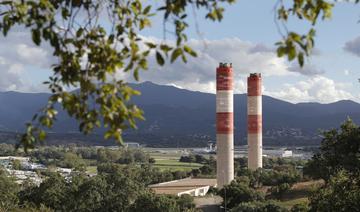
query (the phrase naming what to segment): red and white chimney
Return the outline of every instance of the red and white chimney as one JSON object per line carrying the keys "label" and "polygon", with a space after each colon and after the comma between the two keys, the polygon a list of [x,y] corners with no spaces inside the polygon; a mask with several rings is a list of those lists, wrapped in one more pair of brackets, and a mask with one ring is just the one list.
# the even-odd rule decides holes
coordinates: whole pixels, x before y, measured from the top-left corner
{"label": "red and white chimney", "polygon": [[216,71],[217,90],[216,93],[216,129],[217,151],[217,182],[218,188],[222,188],[225,185],[229,184],[234,178],[234,148],[233,119],[233,70],[231,64],[224,63],[220,63],[220,64]]}
{"label": "red and white chimney", "polygon": [[248,121],[248,169],[255,170],[262,167],[262,90],[261,92],[262,86],[262,79],[260,73],[251,73],[247,80],[248,84],[248,99],[247,103]]}

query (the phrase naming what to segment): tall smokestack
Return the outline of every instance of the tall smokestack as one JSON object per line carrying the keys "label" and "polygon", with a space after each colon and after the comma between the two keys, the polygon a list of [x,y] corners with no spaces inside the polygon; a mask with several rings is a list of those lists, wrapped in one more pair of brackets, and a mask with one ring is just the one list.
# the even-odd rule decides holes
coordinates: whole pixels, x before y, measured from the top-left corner
{"label": "tall smokestack", "polygon": [[217,184],[220,189],[225,185],[230,183],[234,178],[234,170],[233,133],[233,72],[231,62],[230,64],[224,63],[220,63],[220,64],[216,71],[217,88],[216,97],[216,116],[217,158]]}
{"label": "tall smokestack", "polygon": [[247,81],[248,83],[248,100],[247,105],[248,111],[247,109],[248,115],[248,169],[255,170],[262,167],[262,94],[261,90],[262,86],[262,79],[260,73],[254,73],[249,76]]}

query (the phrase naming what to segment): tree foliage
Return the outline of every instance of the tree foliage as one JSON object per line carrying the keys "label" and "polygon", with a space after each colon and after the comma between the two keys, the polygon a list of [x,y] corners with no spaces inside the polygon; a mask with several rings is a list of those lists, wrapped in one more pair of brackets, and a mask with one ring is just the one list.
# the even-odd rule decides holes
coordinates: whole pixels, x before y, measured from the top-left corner
{"label": "tree foliage", "polygon": [[333,129],[323,133],[324,137],[319,152],[314,156],[307,166],[305,170],[307,174],[314,177],[325,179],[325,185],[313,192],[309,199],[310,199],[310,211],[359,211],[360,193],[360,127],[356,125],[348,118],[340,127],[340,129]]}
{"label": "tree foliage", "polygon": [[308,207],[307,203],[300,203],[296,204],[292,207],[290,211],[293,212],[307,212],[309,211],[309,207]]}
{"label": "tree foliage", "polygon": [[22,168],[21,161],[17,159],[16,159],[12,161],[12,168],[16,170],[21,170]]}
{"label": "tree foliage", "polygon": [[241,203],[236,207],[230,210],[232,212],[261,212],[284,212],[288,211],[287,209],[281,206],[275,202],[273,201],[262,201],[264,202],[259,201],[256,201],[252,202],[243,202]]}
{"label": "tree foliage", "polygon": [[19,200],[18,199],[17,192],[19,192],[20,188],[17,183],[16,183],[14,178],[8,176],[8,173],[0,167],[0,210],[8,211],[14,208],[17,204]]}
{"label": "tree foliage", "polygon": [[241,203],[245,202],[249,202],[258,201],[264,200],[264,196],[261,192],[257,191],[249,186],[249,184],[242,181],[237,180],[233,180],[229,185],[225,185],[219,192],[219,195],[223,198],[224,202],[223,204],[227,206],[229,209],[233,208]]}
{"label": "tree foliage", "polygon": [[150,193],[146,193],[148,194],[141,195],[135,202],[131,207],[131,211],[146,212],[176,212],[180,211],[180,209],[175,200],[170,198],[166,196],[156,196]]}
{"label": "tree foliage", "polygon": [[[300,66],[303,66],[305,62],[305,56],[309,56],[315,44],[314,39],[316,32],[315,26],[319,19],[331,19],[333,4],[325,0],[307,1],[309,0],[294,0],[291,4],[287,4],[283,1],[279,0],[276,5],[278,18],[282,25],[280,26],[278,23],[278,30],[282,33],[283,39],[279,42],[275,44],[279,47],[277,49],[277,53],[279,57],[283,56],[287,56],[288,60],[291,61],[297,59]],[[286,24],[292,15],[293,16],[299,19],[304,20],[311,26],[307,33],[302,34],[292,31],[288,29]]]}
{"label": "tree foliage", "polygon": [[[114,138],[120,141],[123,130],[131,127],[136,128],[135,121],[143,118],[143,112],[137,107],[129,102],[132,96],[141,94],[129,86],[122,79],[118,79],[115,75],[117,71],[132,72],[135,79],[139,80],[139,71],[148,69],[147,57],[155,56],[159,65],[163,65],[168,57],[171,63],[180,57],[185,63],[188,55],[196,56],[195,52],[185,44],[187,37],[184,31],[187,27],[186,16],[190,5],[208,10],[206,17],[212,20],[222,20],[223,9],[219,4],[226,2],[232,3],[234,0],[186,1],[165,1],[161,7],[154,9],[152,5],[139,0],[128,0],[122,1],[112,0],[108,1],[88,0],[16,0],[16,1],[0,1],[0,29],[4,36],[16,25],[27,28],[31,33],[32,41],[37,45],[45,44],[51,47],[53,56],[58,60],[52,67],[52,75],[46,83],[53,94],[47,104],[40,113],[34,116],[33,123],[28,123],[26,133],[22,136],[21,143],[26,147],[32,147],[37,140],[44,140],[46,134],[43,128],[51,128],[56,118],[57,113],[56,105],[60,105],[70,116],[76,118],[79,123],[79,130],[86,134],[92,131],[96,127],[102,127],[106,128],[105,138]],[[151,16],[161,12],[164,16],[164,21],[170,22],[174,29],[175,44],[169,44],[165,42],[157,43],[144,39],[140,34],[142,30],[151,26]],[[69,92],[67,88],[80,88],[75,92]],[[109,18],[106,20],[99,20],[100,16]]]}
{"label": "tree foliage", "polygon": [[329,181],[327,185],[315,191],[310,197],[310,211],[360,211],[360,182],[359,178],[352,178],[347,171],[339,171],[329,179]]}
{"label": "tree foliage", "polygon": [[336,174],[340,170],[346,170],[350,174],[356,176],[360,176],[360,127],[353,123],[352,120],[348,119],[340,126],[340,129],[334,129],[324,132],[323,135],[324,137],[322,141],[319,153],[315,154],[306,166],[304,172],[306,174],[311,176],[315,178],[321,178],[328,181],[332,175]]}
{"label": "tree foliage", "polygon": [[[52,174],[43,182],[38,186],[28,186],[19,193],[20,201],[21,205],[28,203],[34,205],[34,208],[39,208],[45,206],[56,211],[121,211],[127,212],[136,211],[172,211],[176,212],[185,211],[190,211],[194,209],[193,198],[189,196],[178,197],[172,196],[156,195],[146,187],[149,182],[145,175],[152,175],[153,170],[144,170],[142,173],[142,168],[136,167],[127,168],[116,166],[112,166],[105,170],[99,172],[97,176],[91,177],[81,174],[76,174],[71,177],[71,180],[67,180],[63,177],[57,174]],[[14,190],[15,196],[18,191]],[[17,202],[13,205],[16,207]]]}
{"label": "tree foliage", "polygon": [[[46,134],[45,130],[53,126],[60,107],[78,121],[79,130],[86,134],[91,132],[98,127],[106,128],[104,138],[114,138],[121,142],[123,130],[130,128],[136,128],[136,121],[144,119],[142,110],[135,105],[131,104],[131,97],[140,93],[132,88],[122,79],[115,76],[118,71],[127,73],[132,72],[134,78],[138,80],[140,71],[148,69],[148,58],[153,57],[160,66],[168,62],[174,63],[179,57],[185,63],[188,56],[197,56],[196,52],[187,45],[187,14],[195,10],[206,10],[205,18],[214,21],[221,21],[224,15],[224,3],[234,3],[235,0],[171,0],[163,1],[158,5],[138,0],[35,0],[19,0],[9,1],[0,1],[0,30],[5,37],[16,26],[27,29],[30,33],[34,44],[49,46],[56,61],[52,67],[52,74],[46,82],[52,94],[44,108],[27,125],[27,129],[21,139],[21,144],[26,148],[33,147],[37,141],[45,140]],[[330,19],[333,5],[325,0],[293,0],[291,4],[287,4],[280,0],[276,2],[277,18],[285,27],[290,15],[303,20],[311,24],[309,31],[303,35],[279,26],[279,32],[284,31],[282,40],[278,44],[278,56],[287,56],[290,61],[297,58],[300,65],[303,66],[305,56],[309,55],[314,46],[315,26],[319,19]],[[170,42],[165,39],[161,42],[155,42],[141,36],[142,30],[151,27],[153,15],[162,15],[164,23],[164,39],[168,34],[173,36]],[[73,88],[79,88],[74,93],[68,90]],[[169,34],[169,25],[171,30]]]}
{"label": "tree foliage", "polygon": [[[240,165],[240,167],[236,167],[237,173],[238,178],[246,178],[249,182],[250,187],[254,188],[258,188],[262,186],[278,186],[282,184],[288,184],[290,187],[301,180],[300,172],[296,170],[296,165],[305,163],[301,160],[286,160],[282,158],[264,158],[264,169],[250,170]],[[285,188],[285,185],[282,186]]]}

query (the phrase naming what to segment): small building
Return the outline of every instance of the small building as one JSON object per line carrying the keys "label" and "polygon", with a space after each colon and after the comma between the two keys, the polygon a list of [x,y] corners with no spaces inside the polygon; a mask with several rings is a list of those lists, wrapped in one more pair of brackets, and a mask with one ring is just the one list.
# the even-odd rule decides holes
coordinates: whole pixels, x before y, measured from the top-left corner
{"label": "small building", "polygon": [[33,171],[15,170],[6,169],[7,172],[17,180],[15,181],[19,184],[22,184],[25,180],[29,180],[36,184],[36,185],[40,185],[42,181],[41,177],[39,177],[37,173]]}
{"label": "small building", "polygon": [[124,142],[124,146],[127,148],[139,148],[140,146],[140,144],[135,142]]}
{"label": "small building", "polygon": [[184,179],[155,184],[148,186],[157,194],[168,194],[173,195],[180,196],[184,194],[188,194],[192,196],[205,196],[208,191],[210,187],[216,187],[217,185],[217,180],[215,179],[192,178],[191,178],[186,178]]}
{"label": "small building", "polygon": [[22,163],[21,166],[22,164],[22,169],[29,170],[45,170],[46,168],[46,166],[42,164],[32,163],[28,162],[26,163]]}
{"label": "small building", "polygon": [[64,168],[58,167],[56,169],[57,172],[64,176],[65,175],[66,176],[71,174],[72,170],[73,169],[68,168]]}
{"label": "small building", "polygon": [[293,156],[293,152],[290,150],[284,150],[284,151],[281,156],[281,157],[285,158],[283,157],[292,157]]}
{"label": "small building", "polygon": [[13,161],[17,160],[20,161],[21,165],[23,165],[29,163],[30,159],[29,157],[25,157],[9,156],[2,156],[4,157],[0,157],[0,166],[7,168],[13,169],[12,168]]}
{"label": "small building", "polygon": [[10,156],[2,156],[4,157],[0,157],[0,161],[5,160],[11,161],[18,160],[22,162],[26,162],[30,161],[30,157],[26,157]]}

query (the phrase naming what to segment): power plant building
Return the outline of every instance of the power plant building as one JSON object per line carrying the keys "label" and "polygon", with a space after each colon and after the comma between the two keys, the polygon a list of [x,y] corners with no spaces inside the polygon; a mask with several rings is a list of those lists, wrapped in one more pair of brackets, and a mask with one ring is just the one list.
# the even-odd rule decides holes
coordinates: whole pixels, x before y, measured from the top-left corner
{"label": "power plant building", "polygon": [[248,99],[247,103],[248,123],[248,139],[247,137],[248,145],[248,169],[255,170],[262,167],[262,81],[261,74],[257,73],[251,73],[247,80],[248,86]]}
{"label": "power plant building", "polygon": [[217,152],[217,185],[220,189],[225,185],[230,183],[234,178],[234,136],[233,129],[234,131],[233,122],[234,119],[233,114],[233,70],[231,64],[224,63],[220,63],[220,64],[216,71],[216,87],[217,85],[216,94],[216,130]]}

